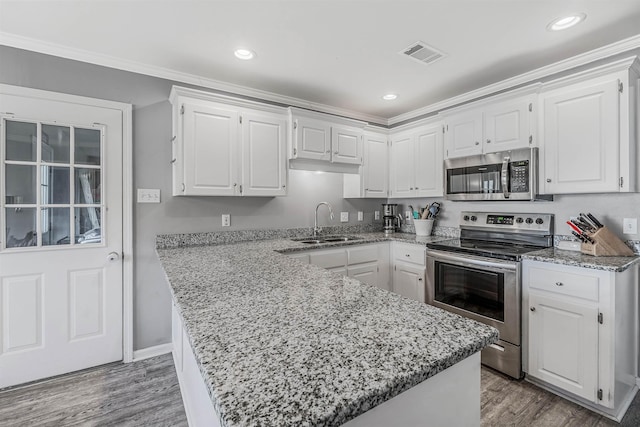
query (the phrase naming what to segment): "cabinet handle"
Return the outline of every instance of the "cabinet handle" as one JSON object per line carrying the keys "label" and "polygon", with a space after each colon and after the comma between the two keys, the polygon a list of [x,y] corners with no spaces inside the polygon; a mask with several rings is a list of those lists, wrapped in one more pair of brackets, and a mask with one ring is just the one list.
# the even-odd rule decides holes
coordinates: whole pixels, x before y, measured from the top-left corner
{"label": "cabinet handle", "polygon": [[535,312],[536,311],[535,307],[530,307],[530,311]]}
{"label": "cabinet handle", "polygon": [[552,180],[549,178],[547,178],[546,181],[548,183],[550,183]]}
{"label": "cabinet handle", "polygon": [[286,185],[282,185],[282,188],[285,189],[286,187]]}
{"label": "cabinet handle", "polygon": [[421,278],[419,278],[418,281],[423,281],[423,279]]}
{"label": "cabinet handle", "polygon": [[419,188],[417,187],[415,187],[415,190],[419,190]]}
{"label": "cabinet handle", "polygon": [[181,191],[184,192],[185,190],[185,185],[183,182],[181,185]]}
{"label": "cabinet handle", "polygon": [[327,149],[326,154],[330,154],[331,150],[328,150]]}
{"label": "cabinet handle", "polygon": [[491,141],[492,140],[488,139],[487,138],[486,143],[491,143]]}
{"label": "cabinet handle", "polygon": [[475,143],[476,146],[481,144],[477,141]]}
{"label": "cabinet handle", "polygon": [[556,282],[555,285],[558,286],[563,286],[563,283],[561,282]]}
{"label": "cabinet handle", "polygon": [[405,254],[405,257],[410,257],[410,254]]}
{"label": "cabinet handle", "polygon": [[369,191],[369,189],[367,188],[365,188],[365,191]]}
{"label": "cabinet handle", "polygon": [[242,194],[243,190],[242,185],[240,185],[239,188],[240,194]]}
{"label": "cabinet handle", "polygon": [[337,156],[338,152],[339,151],[334,151],[334,155],[335,153]]}
{"label": "cabinet handle", "polygon": [[412,187],[410,187],[410,190],[414,190],[414,188]]}

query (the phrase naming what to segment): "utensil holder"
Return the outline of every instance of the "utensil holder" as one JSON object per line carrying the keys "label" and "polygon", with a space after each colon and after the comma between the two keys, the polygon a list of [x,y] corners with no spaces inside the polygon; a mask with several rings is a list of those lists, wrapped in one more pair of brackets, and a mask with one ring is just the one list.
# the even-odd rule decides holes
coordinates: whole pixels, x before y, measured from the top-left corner
{"label": "utensil holder", "polygon": [[430,236],[433,228],[434,220],[432,219],[413,219],[414,224],[416,236]]}
{"label": "utensil holder", "polygon": [[619,238],[605,226],[601,228],[589,236],[596,242],[594,244],[588,243],[581,243],[581,252],[585,254],[596,256],[633,256],[634,252]]}

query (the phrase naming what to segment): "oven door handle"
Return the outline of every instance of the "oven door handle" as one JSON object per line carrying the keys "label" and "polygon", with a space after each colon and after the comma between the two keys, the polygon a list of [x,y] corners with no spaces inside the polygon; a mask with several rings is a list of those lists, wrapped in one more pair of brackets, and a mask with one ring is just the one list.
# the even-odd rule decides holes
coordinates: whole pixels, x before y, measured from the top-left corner
{"label": "oven door handle", "polygon": [[426,256],[432,258],[436,261],[444,261],[463,266],[474,267],[484,267],[504,271],[516,271],[518,266],[518,262],[500,263],[482,259],[470,258],[463,255],[457,254],[454,255],[449,253],[438,251],[429,251]]}
{"label": "oven door handle", "polygon": [[508,199],[510,196],[508,177],[508,169],[510,161],[510,156],[505,156],[503,160],[501,172],[501,182],[503,190],[503,194],[505,199]]}

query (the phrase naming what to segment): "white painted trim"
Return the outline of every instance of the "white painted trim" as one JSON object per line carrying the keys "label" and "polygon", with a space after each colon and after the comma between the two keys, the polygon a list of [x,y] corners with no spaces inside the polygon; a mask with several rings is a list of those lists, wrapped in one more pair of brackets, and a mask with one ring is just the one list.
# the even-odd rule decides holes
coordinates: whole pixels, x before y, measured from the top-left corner
{"label": "white painted trim", "polygon": [[152,66],[135,61],[125,60],[111,56],[74,48],[0,31],[0,45],[12,47],[79,61],[112,68],[194,85],[220,91],[259,99],[277,103],[287,106],[294,106],[346,117],[387,125],[387,118],[368,114],[278,94],[258,89],[224,82],[162,67]]}
{"label": "white painted trim", "polygon": [[440,111],[453,106],[509,89],[513,87],[532,82],[536,80],[602,59],[640,47],[640,34],[628,38],[566,59],[519,75],[436,103],[392,117],[386,124],[391,125],[413,119],[413,118]]}
{"label": "white painted trim", "polygon": [[133,357],[132,361],[135,362],[158,356],[166,354],[171,353],[173,349],[173,343],[167,343],[165,344],[157,345],[152,347],[148,347],[143,349],[137,350],[133,352]]}
{"label": "white painted trim", "polygon": [[134,236],[133,225],[133,154],[132,129],[133,125],[132,116],[132,106],[128,103],[122,110],[123,127],[122,168],[122,188],[123,252],[123,363],[129,363],[134,360],[133,337],[134,322],[133,317],[134,303],[133,299],[134,277],[134,261],[133,240]]}

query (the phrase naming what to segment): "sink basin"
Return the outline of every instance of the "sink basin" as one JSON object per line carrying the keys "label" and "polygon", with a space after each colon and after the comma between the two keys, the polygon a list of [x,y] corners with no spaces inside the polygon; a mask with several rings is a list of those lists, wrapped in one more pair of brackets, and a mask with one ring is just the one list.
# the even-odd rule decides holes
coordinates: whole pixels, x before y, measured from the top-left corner
{"label": "sink basin", "polygon": [[304,244],[315,244],[324,243],[325,241],[326,240],[314,239],[296,240],[298,239],[294,240]]}
{"label": "sink basin", "polygon": [[333,237],[327,237],[323,239],[327,242],[336,242],[347,241],[355,240],[359,239],[351,236],[335,236]]}
{"label": "sink basin", "polygon": [[360,237],[344,235],[332,235],[334,236],[314,237],[310,237],[291,239],[304,244],[317,244],[324,243],[341,242],[345,242],[363,239]]}

